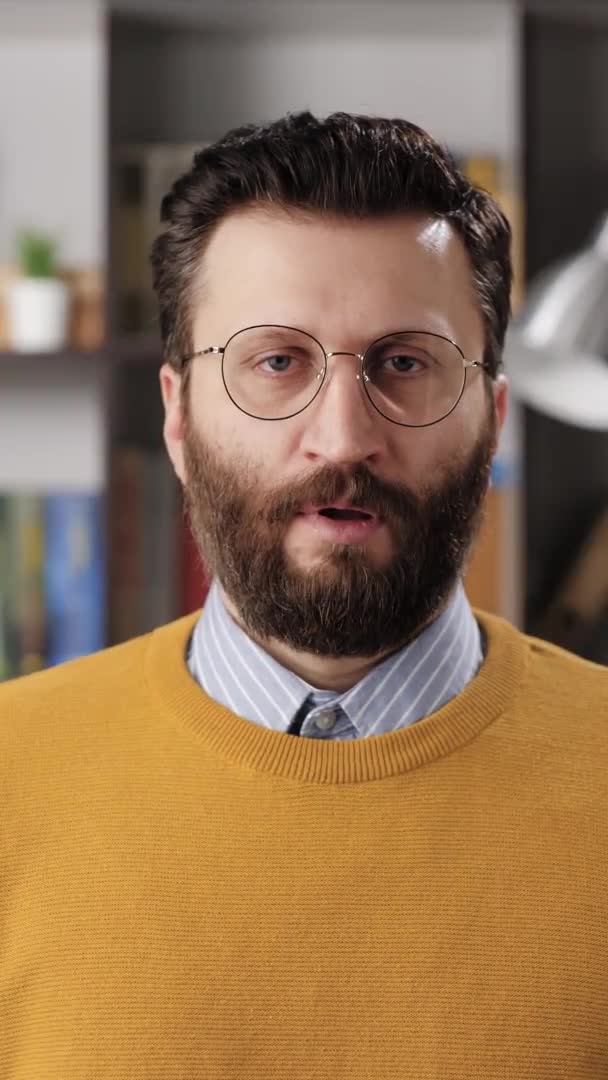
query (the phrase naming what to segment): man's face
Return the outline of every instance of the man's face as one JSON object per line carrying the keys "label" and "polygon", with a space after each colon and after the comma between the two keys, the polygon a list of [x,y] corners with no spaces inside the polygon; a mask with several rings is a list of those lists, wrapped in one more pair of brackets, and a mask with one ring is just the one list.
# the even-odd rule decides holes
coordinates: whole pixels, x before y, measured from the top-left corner
{"label": "man's face", "polygon": [[[259,420],[238,410],[223,387],[220,359],[213,354],[193,360],[187,404],[180,399],[178,376],[164,367],[161,381],[166,408],[165,439],[185,492],[193,528],[207,564],[244,627],[258,640],[273,638],[299,650],[330,657],[384,655],[410,640],[444,605],[458,578],[478,522],[506,394],[499,383],[491,395],[481,369],[470,369],[462,399],[453,413],[436,425],[417,429],[398,426],[375,411],[356,377],[360,363],[352,355],[329,358],[328,381],[311,405],[296,416],[278,421]],[[371,341],[398,329],[434,332],[456,341],[468,359],[482,360],[484,337],[467,256],[461,240],[448,224],[421,215],[359,222],[317,217],[308,220],[250,210],[224,220],[212,238],[200,273],[193,325],[194,350],[225,343],[238,329],[261,324],[282,324],[310,332],[329,351],[363,352]],[[317,528],[318,516],[299,512],[307,505],[330,507],[339,502],[369,509],[377,516],[376,526],[360,541],[329,538]]]}

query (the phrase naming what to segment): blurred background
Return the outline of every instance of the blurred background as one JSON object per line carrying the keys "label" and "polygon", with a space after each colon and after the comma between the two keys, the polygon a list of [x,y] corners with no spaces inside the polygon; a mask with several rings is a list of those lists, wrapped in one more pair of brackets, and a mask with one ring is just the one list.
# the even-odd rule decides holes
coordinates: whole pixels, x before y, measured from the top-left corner
{"label": "blurred background", "polygon": [[506,363],[517,392],[494,469],[485,525],[466,577],[472,603],[600,663],[608,663],[608,230],[602,226],[608,206],[608,0],[366,0],[0,0],[0,679],[18,676],[126,639],[201,606],[207,583],[184,522],[180,496],[161,442],[160,347],[147,258],[159,224],[159,200],[199,148],[233,126],[308,107],[319,116],[337,110],[406,117],[444,141],[473,181],[495,194],[513,224],[516,276],[513,304],[517,317]]}

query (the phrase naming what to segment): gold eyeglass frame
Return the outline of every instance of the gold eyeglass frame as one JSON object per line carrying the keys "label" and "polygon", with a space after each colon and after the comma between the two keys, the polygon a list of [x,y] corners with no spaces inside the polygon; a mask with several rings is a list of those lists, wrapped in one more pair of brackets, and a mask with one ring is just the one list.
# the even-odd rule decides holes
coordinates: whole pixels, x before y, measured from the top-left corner
{"label": "gold eyeglass frame", "polygon": [[[240,329],[232,334],[223,346],[209,346],[182,357],[180,371],[183,372],[187,364],[197,357],[212,354],[222,356],[221,372],[223,384],[229,398],[240,411],[253,418],[269,422],[285,420],[300,414],[312,404],[325,384],[329,358],[335,356],[355,356],[360,362],[360,370],[356,377],[362,384],[367,398],[377,412],[392,423],[409,428],[420,428],[432,426],[447,418],[456,408],[460,402],[465,391],[467,370],[478,367],[491,375],[489,366],[486,362],[468,360],[457,343],[448,337],[431,331],[410,329],[391,332],[382,335],[370,343],[363,354],[345,351],[337,351],[327,352],[321,342],[308,332],[295,327],[279,324],[257,324]],[[226,383],[223,364],[225,352],[233,339],[246,331],[266,327],[288,330],[305,335],[318,345],[325,358],[323,373],[316,376],[320,379],[319,385],[309,402],[295,412],[283,417],[260,417],[245,410],[233,397]],[[436,420],[423,424],[409,424],[400,422],[386,415],[373,401],[365,384],[370,379],[364,371],[365,359],[372,348],[385,338],[398,335],[413,334],[424,335],[442,340],[453,346],[461,356],[463,364],[463,375],[462,386],[457,399],[450,409]]]}

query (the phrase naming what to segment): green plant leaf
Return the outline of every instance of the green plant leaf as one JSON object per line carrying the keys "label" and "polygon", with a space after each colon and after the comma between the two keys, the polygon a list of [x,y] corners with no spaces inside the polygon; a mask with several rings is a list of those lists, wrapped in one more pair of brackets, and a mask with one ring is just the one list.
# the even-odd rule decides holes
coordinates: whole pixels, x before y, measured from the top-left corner
{"label": "green plant leaf", "polygon": [[27,277],[42,278],[51,278],[56,276],[56,244],[50,236],[31,230],[24,230],[19,234],[18,251],[20,268],[23,275]]}

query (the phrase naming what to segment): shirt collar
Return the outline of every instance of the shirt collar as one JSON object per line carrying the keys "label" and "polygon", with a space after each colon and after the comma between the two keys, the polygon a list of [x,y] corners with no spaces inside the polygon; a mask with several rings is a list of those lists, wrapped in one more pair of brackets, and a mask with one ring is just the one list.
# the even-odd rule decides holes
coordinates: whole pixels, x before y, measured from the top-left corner
{"label": "shirt collar", "polygon": [[416,639],[377,665],[350,690],[341,693],[316,688],[278,662],[236,624],[226,609],[218,581],[214,579],[192,637],[188,657],[188,665],[193,676],[209,696],[238,715],[278,731],[285,732],[301,706],[308,700],[311,720],[316,712],[330,708],[339,709],[345,725],[354,729],[354,738],[382,734],[413,723],[437,710],[462,691],[477,671],[482,661],[480,632],[462,585],[458,584],[445,610]]}

